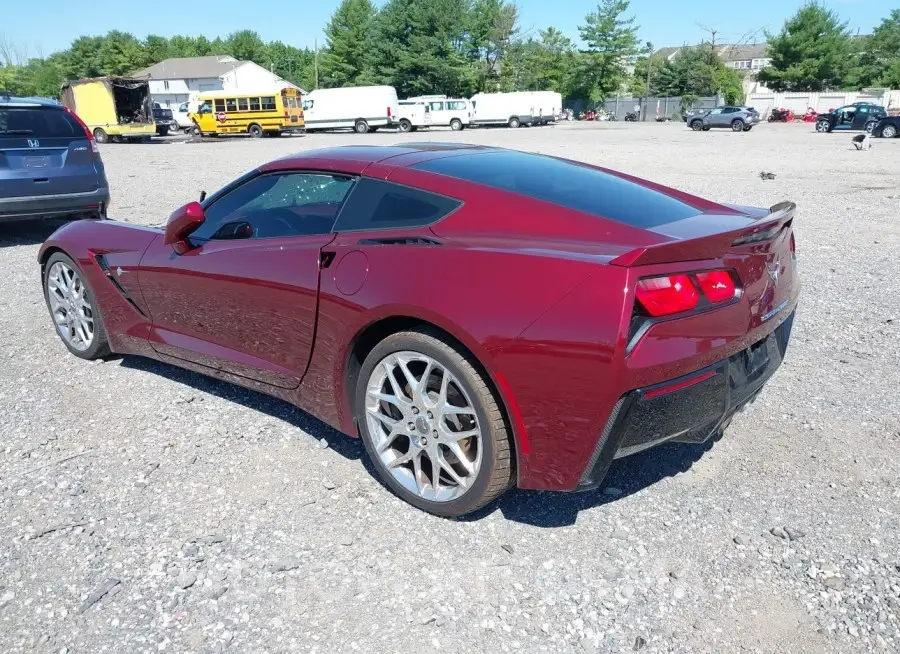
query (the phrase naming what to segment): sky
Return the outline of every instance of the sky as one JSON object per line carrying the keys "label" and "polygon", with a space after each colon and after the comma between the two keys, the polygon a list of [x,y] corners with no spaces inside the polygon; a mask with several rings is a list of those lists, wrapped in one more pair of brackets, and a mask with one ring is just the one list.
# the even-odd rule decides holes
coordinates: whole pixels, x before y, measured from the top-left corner
{"label": "sky", "polygon": [[[30,2],[0,0],[5,5],[0,23],[0,39],[27,51],[28,56],[46,55],[65,48],[78,36],[103,34],[112,29],[127,31],[142,39],[150,33],[168,37],[177,34],[204,35],[211,39],[241,29],[255,29],[265,41],[278,40],[299,47],[312,47],[317,39],[320,46],[324,43],[323,29],[339,0],[320,0],[308,3],[273,2],[266,11],[253,11],[253,4],[234,0],[217,0],[193,18],[188,4],[176,2],[163,12],[163,5],[113,0],[92,0],[89,11],[70,0],[41,0],[39,12]],[[717,30],[716,41],[724,43],[753,41],[752,35],[757,34],[756,41],[763,41],[765,28],[776,32],[803,2],[799,0],[756,0],[750,4],[717,0],[694,2],[675,2],[671,0],[632,0],[629,12],[635,16],[641,42],[651,41],[655,47],[697,42],[710,36],[704,28]],[[540,29],[552,25],[574,40],[585,15],[596,8],[596,0],[515,0],[519,8],[521,32],[537,36]],[[854,32],[869,33],[896,5],[896,0],[830,0],[826,5],[838,12]]]}

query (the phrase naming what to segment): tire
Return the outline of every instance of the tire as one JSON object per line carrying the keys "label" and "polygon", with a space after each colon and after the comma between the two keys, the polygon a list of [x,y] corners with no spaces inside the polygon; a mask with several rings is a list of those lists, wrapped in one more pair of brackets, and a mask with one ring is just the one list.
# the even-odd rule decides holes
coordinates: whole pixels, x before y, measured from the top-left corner
{"label": "tire", "polygon": [[690,128],[694,131],[699,131],[703,130],[703,125],[702,120],[697,119],[697,120],[692,121],[690,124]]}
{"label": "tire", "polygon": [[[69,351],[77,357],[88,360],[98,359],[107,356],[111,353],[99,308],[95,306],[95,296],[80,267],[68,256],[61,252],[55,252],[46,262],[43,272],[43,289],[46,304],[58,336]],[[62,327],[54,317],[64,310],[66,316],[75,315],[74,310],[75,305],[69,301],[77,302],[79,288],[81,300],[87,304],[87,312],[83,307],[78,315],[85,315],[89,312],[89,316],[82,324],[90,324],[92,330],[91,339],[86,347],[79,347],[77,338],[83,344],[84,340],[77,325],[68,323]],[[68,295],[62,291],[57,281],[62,273],[70,288],[76,291],[76,295]],[[69,337],[63,334],[64,328]],[[52,292],[55,299],[50,298]],[[68,278],[70,272],[73,276]]]}
{"label": "tire", "polygon": [[450,125],[451,130],[456,131],[460,131],[463,129],[463,125],[459,119],[455,118],[451,120]]}
{"label": "tire", "polygon": [[870,121],[865,124],[865,131],[866,133],[871,135],[875,126],[877,123],[877,121]]}
{"label": "tire", "polygon": [[161,126],[157,127],[157,135],[163,137],[168,136],[169,132],[169,127],[167,126]]}
{"label": "tire", "polygon": [[109,136],[106,131],[101,128],[96,128],[93,132],[94,139],[98,143],[105,143],[109,142]]}
{"label": "tire", "polygon": [[251,124],[248,128],[248,132],[252,138],[262,138],[264,134],[262,129],[259,125],[255,124]]}
{"label": "tire", "polygon": [[369,127],[366,121],[362,119],[355,121],[354,130],[357,134],[364,134],[369,131]]}
{"label": "tire", "polygon": [[744,131],[745,125],[744,121],[739,119],[735,119],[731,124],[732,131],[736,132],[740,132]]}
{"label": "tire", "polygon": [[[462,516],[486,506],[509,488],[513,481],[513,447],[499,403],[473,358],[438,331],[425,328],[393,334],[382,341],[368,354],[360,371],[355,396],[355,411],[362,439],[370,458],[383,481],[398,497],[421,510],[444,517]],[[421,382],[425,368],[430,371],[427,393],[434,402],[448,372],[451,379],[445,393],[453,400],[446,405],[468,408],[467,412],[453,413],[459,429],[476,432],[473,436],[455,441],[448,423],[433,418],[428,410],[431,405],[418,401],[421,406],[415,407],[411,398],[415,393],[405,394],[412,384],[392,384],[386,379],[387,369],[403,375],[394,358],[400,353],[406,361],[406,367],[415,382]],[[370,397],[370,386],[375,393],[400,394],[407,402],[403,405]],[[379,414],[391,421],[386,412],[403,416],[386,435],[387,423],[374,416]],[[435,496],[432,457],[440,457],[441,463]],[[386,458],[403,460],[400,465],[390,467]],[[454,454],[455,450],[465,457],[468,467]],[[431,368],[426,368],[425,360],[431,360]]]}
{"label": "tire", "polygon": [[514,129],[519,128],[521,123],[517,117],[513,117],[509,119],[508,123],[508,127]]}
{"label": "tire", "polygon": [[190,134],[195,137],[201,137],[202,133],[199,127],[200,126],[194,125],[190,130]]}
{"label": "tire", "polygon": [[898,131],[897,127],[891,124],[888,124],[883,127],[881,132],[881,136],[885,138],[893,138],[898,135]]}
{"label": "tire", "polygon": [[409,132],[413,131],[413,125],[409,120],[405,119],[401,119],[399,122],[399,130],[402,132]]}
{"label": "tire", "polygon": [[748,125],[746,126],[745,126],[743,131],[748,132],[752,129],[753,126],[752,125]]}
{"label": "tire", "polygon": [[816,131],[822,133],[828,133],[832,131],[832,126],[829,120],[821,120],[816,122]]}

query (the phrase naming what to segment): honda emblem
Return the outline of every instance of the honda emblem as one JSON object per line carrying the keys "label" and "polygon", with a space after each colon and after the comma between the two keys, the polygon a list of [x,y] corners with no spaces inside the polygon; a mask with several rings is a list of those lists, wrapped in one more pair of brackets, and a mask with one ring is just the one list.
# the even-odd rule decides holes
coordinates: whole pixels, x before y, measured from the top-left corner
{"label": "honda emblem", "polygon": [[40,147],[40,144],[38,140],[34,139],[29,139],[27,142],[29,147],[32,148],[36,148]]}

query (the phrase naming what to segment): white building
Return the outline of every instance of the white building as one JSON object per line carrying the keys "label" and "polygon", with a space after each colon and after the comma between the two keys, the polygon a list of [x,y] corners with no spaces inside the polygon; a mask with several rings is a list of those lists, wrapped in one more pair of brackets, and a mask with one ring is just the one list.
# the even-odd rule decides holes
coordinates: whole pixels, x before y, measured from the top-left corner
{"label": "white building", "polygon": [[145,69],[135,72],[132,76],[149,78],[150,93],[154,101],[166,108],[177,108],[180,104],[189,100],[199,92],[232,90],[238,93],[242,90],[279,89],[286,87],[297,88],[302,94],[306,92],[255,63],[248,61],[241,61],[227,55],[214,55],[201,57],[167,59]]}

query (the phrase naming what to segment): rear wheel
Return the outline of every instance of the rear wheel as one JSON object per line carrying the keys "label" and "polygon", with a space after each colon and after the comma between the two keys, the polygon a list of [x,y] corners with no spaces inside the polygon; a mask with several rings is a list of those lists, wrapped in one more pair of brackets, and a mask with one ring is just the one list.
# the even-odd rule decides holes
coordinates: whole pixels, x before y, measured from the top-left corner
{"label": "rear wheel", "polygon": [[106,131],[101,128],[97,128],[93,131],[94,139],[99,143],[107,143],[109,140],[109,136]]}
{"label": "rear wheel", "polygon": [[744,131],[745,125],[744,120],[736,119],[731,123],[731,127],[734,132],[740,132]]}
{"label": "rear wheel", "polygon": [[255,124],[251,124],[248,128],[248,132],[252,138],[261,138],[263,135],[263,130],[259,125]]}
{"label": "rear wheel", "polygon": [[356,133],[361,134],[367,133],[370,130],[366,121],[362,119],[355,121],[354,129]]}
{"label": "rear wheel", "polygon": [[874,128],[877,123],[877,121],[870,121],[865,124],[865,129],[866,133],[870,134],[872,133]]}
{"label": "rear wheel", "polygon": [[95,359],[108,355],[110,351],[102,320],[93,294],[77,264],[69,257],[61,252],[57,252],[48,259],[44,269],[44,293],[46,302],[58,334],[69,351],[76,356],[85,359]]}
{"label": "rear wheel", "polygon": [[399,128],[401,132],[410,132],[414,129],[410,121],[406,119],[401,119],[399,122]]}
{"label": "rear wheel", "polygon": [[694,131],[701,131],[703,128],[703,124],[701,120],[695,120],[690,123],[690,128]]}
{"label": "rear wheel", "polygon": [[450,121],[450,126],[453,131],[458,131],[462,130],[463,126],[460,120],[455,118]]}
{"label": "rear wheel", "polygon": [[509,128],[513,128],[514,129],[520,127],[520,122],[518,118],[517,117],[513,117],[509,119],[508,124]]}
{"label": "rear wheel", "polygon": [[461,516],[485,506],[509,488],[513,479],[512,448],[498,401],[469,356],[439,333],[425,329],[393,334],[377,345],[367,357],[361,369],[356,391],[356,414],[366,449],[380,475],[388,487],[401,498],[420,509],[442,516]]}
{"label": "rear wheel", "polygon": [[891,124],[888,124],[882,128],[881,135],[885,138],[893,138],[898,135],[898,131],[897,127]]}
{"label": "rear wheel", "polygon": [[749,131],[751,130],[753,126],[752,125],[748,125],[744,127],[744,132]]}

